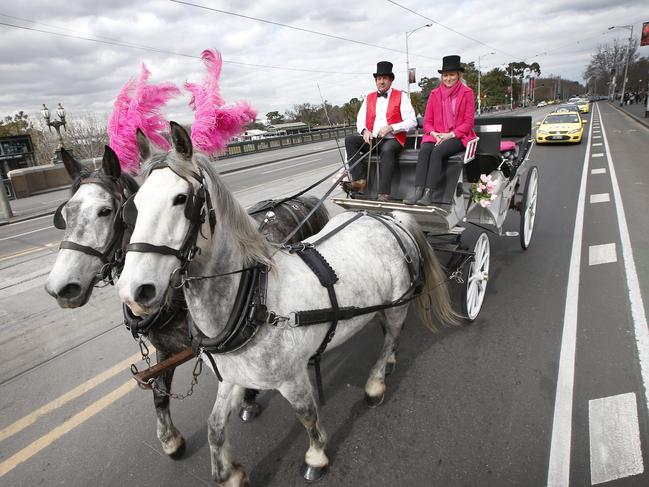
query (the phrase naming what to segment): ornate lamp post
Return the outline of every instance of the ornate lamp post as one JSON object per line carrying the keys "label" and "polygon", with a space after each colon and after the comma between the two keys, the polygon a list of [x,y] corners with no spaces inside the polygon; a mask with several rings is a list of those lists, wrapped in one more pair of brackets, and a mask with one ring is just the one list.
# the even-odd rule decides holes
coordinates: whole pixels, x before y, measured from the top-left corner
{"label": "ornate lamp post", "polygon": [[431,24],[426,24],[411,31],[407,31],[405,34],[406,46],[406,58],[407,70],[406,75],[407,91],[407,95],[410,100],[410,74],[409,59],[408,40],[409,36],[415,32],[423,28],[430,27],[433,25]]}
{"label": "ornate lamp post", "polygon": [[43,109],[42,107],[41,112],[50,131],[53,126],[57,134],[59,143],[59,147],[55,151],[54,163],[62,161],[61,154],[61,150],[64,146],[63,139],[60,130],[61,126],[66,130],[66,115],[65,110],[59,102],[56,112],[60,120],[51,120],[49,111],[45,104],[43,104]]}

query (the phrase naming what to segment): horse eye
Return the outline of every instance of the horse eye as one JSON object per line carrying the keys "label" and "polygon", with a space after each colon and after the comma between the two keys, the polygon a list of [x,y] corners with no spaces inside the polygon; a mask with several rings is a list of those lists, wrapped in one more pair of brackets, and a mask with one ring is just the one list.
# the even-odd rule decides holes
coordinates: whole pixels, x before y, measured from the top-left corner
{"label": "horse eye", "polygon": [[187,195],[185,194],[179,194],[174,198],[173,205],[181,205],[186,203],[187,199]]}
{"label": "horse eye", "polygon": [[112,212],[112,208],[105,207],[105,208],[100,209],[97,215],[99,216],[97,217],[104,217],[110,215]]}

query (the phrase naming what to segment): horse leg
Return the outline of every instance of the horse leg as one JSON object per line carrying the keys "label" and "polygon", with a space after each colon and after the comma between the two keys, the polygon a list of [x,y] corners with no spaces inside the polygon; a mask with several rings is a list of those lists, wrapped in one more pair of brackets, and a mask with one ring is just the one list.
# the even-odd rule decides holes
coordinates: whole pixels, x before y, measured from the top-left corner
{"label": "horse leg", "polygon": [[[385,375],[389,375],[393,373],[396,366],[397,356],[400,336],[396,337],[392,352],[388,357],[386,366]],[[386,327],[386,321],[382,319],[381,324],[383,333],[385,338],[386,332],[387,334]]]}
{"label": "horse leg", "polygon": [[[175,368],[163,373],[155,379],[156,386],[153,390],[154,405],[156,410],[157,426],[157,435],[165,454],[169,455],[173,459],[178,459],[182,457],[185,451],[185,441],[183,437],[175,427],[171,418],[170,409],[170,399],[167,394],[171,391],[171,386]],[[170,355],[157,349],[156,353],[158,362],[166,359]]]}
{"label": "horse leg", "polygon": [[365,387],[366,401],[369,407],[376,407],[382,403],[384,399],[386,388],[385,382],[386,368],[391,361],[393,369],[396,362],[396,349],[398,345],[399,336],[404,323],[407,312],[407,307],[398,309],[387,309],[382,312],[383,316],[381,317],[384,334],[384,342],[378,359],[371,371]]}
{"label": "horse leg", "polygon": [[302,474],[306,480],[311,482],[319,480],[327,474],[329,461],[325,452],[327,436],[325,431],[319,422],[316,402],[313,393],[313,389],[305,369],[303,376],[299,377],[297,382],[286,384],[278,390],[289,402],[294,409],[299,419],[306,429],[310,440],[310,446],[305,455],[305,463],[302,470]]}
{"label": "horse leg", "polygon": [[260,404],[256,402],[256,398],[259,393],[259,390],[253,389],[245,389],[244,395],[239,412],[239,416],[242,421],[247,422],[251,421],[257,417],[261,414],[261,408]]}
{"label": "horse leg", "polygon": [[248,485],[247,474],[239,464],[233,463],[230,457],[226,426],[231,412],[236,405],[240,403],[243,393],[243,388],[234,384],[226,382],[221,382],[218,387],[216,400],[212,411],[208,419],[208,443],[210,448],[212,477],[217,483],[219,487],[244,487]]}

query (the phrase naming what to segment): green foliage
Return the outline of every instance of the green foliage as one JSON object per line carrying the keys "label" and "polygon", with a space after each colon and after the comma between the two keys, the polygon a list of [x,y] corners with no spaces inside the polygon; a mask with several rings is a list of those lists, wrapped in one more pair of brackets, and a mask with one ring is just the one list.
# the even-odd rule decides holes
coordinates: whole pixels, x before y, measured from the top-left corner
{"label": "green foliage", "polygon": [[363,102],[357,98],[353,98],[349,101],[342,105],[341,109],[341,113],[344,123],[349,124],[354,124],[359,110]]}
{"label": "green foliage", "polygon": [[284,123],[285,121],[284,115],[279,113],[278,111],[271,111],[266,114],[266,117],[270,125],[271,124],[272,125]]}
{"label": "green foliage", "polygon": [[5,116],[3,120],[0,120],[0,136],[7,136],[26,134],[32,127],[31,121],[28,120],[28,115],[21,111],[12,116]]}

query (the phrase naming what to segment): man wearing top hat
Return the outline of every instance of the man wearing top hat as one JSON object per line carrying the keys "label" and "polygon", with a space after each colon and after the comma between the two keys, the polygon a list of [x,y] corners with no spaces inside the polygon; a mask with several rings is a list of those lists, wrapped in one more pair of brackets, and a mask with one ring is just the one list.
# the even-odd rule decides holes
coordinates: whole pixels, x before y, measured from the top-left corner
{"label": "man wearing top hat", "polygon": [[351,175],[352,181],[347,186],[350,190],[363,193],[367,190],[367,152],[378,143],[378,149],[380,160],[380,176],[377,200],[382,201],[388,201],[393,170],[399,154],[403,150],[406,139],[406,133],[417,126],[416,115],[408,97],[402,91],[390,88],[395,77],[392,71],[393,64],[384,60],[377,63],[377,69],[374,75],[377,90],[370,93],[366,96],[357,116],[357,126],[358,134],[348,135],[345,140],[346,151],[349,158],[348,165],[352,166],[358,159],[364,156],[364,160],[351,169]]}

